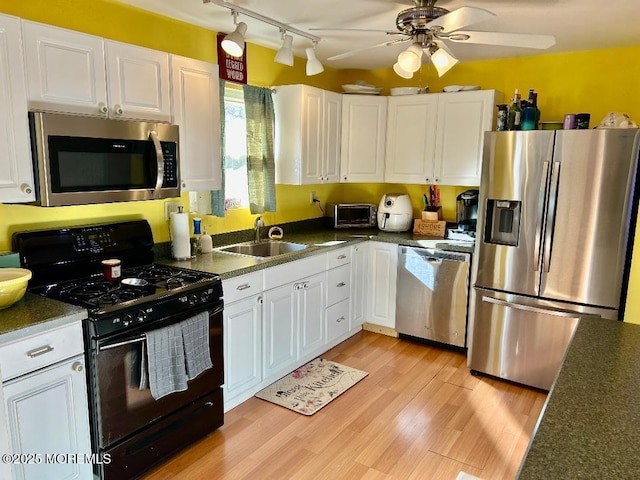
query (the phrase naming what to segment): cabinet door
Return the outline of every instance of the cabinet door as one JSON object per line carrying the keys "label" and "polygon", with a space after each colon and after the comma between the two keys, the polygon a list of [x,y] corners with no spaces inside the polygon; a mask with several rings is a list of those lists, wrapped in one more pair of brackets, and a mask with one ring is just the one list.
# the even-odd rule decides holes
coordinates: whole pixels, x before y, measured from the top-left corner
{"label": "cabinet door", "polygon": [[79,356],[50,367],[5,383],[3,387],[6,404],[6,416],[12,450],[13,454],[40,454],[44,457],[42,463],[22,463],[13,465],[14,478],[18,480],[27,479],[87,479],[92,477],[90,461],[51,463],[44,462],[45,454],[56,454],[91,455],[87,395],[83,357]]}
{"label": "cabinet door", "polygon": [[16,17],[0,15],[0,97],[3,107],[0,111],[0,175],[0,203],[21,202],[29,202],[35,200],[33,170],[30,152],[30,145],[27,116],[27,100],[24,73],[22,68],[23,62],[21,39],[20,20]]}
{"label": "cabinet door", "polygon": [[342,110],[341,163],[341,182],[369,182],[373,183],[384,182],[384,159],[387,118],[387,98],[379,96],[355,95],[343,95]]}
{"label": "cabinet door", "polygon": [[365,242],[352,246],[351,267],[351,304],[350,327],[352,329],[362,325],[365,321],[365,317],[366,313],[365,308],[366,303],[367,281],[368,242]]}
{"label": "cabinet door", "polygon": [[457,185],[476,186],[480,185],[484,133],[491,130],[495,100],[495,90],[479,91],[448,93],[439,95],[436,147],[435,156],[435,177],[432,182],[448,185]]}
{"label": "cabinet door", "polygon": [[225,402],[259,384],[262,379],[262,295],[255,295],[237,302],[225,305],[224,314],[224,323],[225,379],[224,388]]}
{"label": "cabinet door", "polygon": [[264,292],[263,319],[264,332],[263,343],[264,348],[263,367],[263,379],[266,380],[270,377],[276,377],[295,368],[298,356],[297,341],[297,325],[296,292],[293,283]]}
{"label": "cabinet door", "polygon": [[377,242],[370,242],[369,249],[369,264],[371,273],[369,279],[369,298],[368,305],[370,310],[367,316],[370,323],[394,329],[395,325],[396,287],[398,245],[389,243]]}
{"label": "cabinet door", "polygon": [[108,83],[109,115],[114,118],[172,122],[170,88],[169,54],[162,52],[117,42],[107,41],[106,46]]}
{"label": "cabinet door", "polygon": [[324,100],[324,93],[321,89],[305,86],[302,90],[302,147],[301,184],[315,184],[322,183],[324,175],[323,158],[324,153],[323,148],[325,133],[323,120]]}
{"label": "cabinet door", "polygon": [[23,26],[24,47],[28,85],[29,109],[101,116],[107,116],[107,93],[103,38],[32,22],[24,21]]}
{"label": "cabinet door", "polygon": [[219,190],[221,186],[220,116],[219,111],[220,107],[218,69],[218,65],[184,57],[172,56],[172,89],[175,123],[179,126],[180,140],[180,166],[181,188],[186,191],[204,191]]}
{"label": "cabinet door", "polygon": [[324,128],[323,151],[323,162],[322,183],[337,183],[340,179],[340,162],[342,107],[342,95],[334,92],[324,91],[324,107],[323,116]]}
{"label": "cabinet door", "polygon": [[299,340],[301,361],[306,361],[322,351],[325,341],[325,291],[326,285],[324,272],[305,279],[296,284],[297,312],[299,322],[300,342]]}
{"label": "cabinet door", "polygon": [[435,150],[435,144],[437,109],[437,96],[424,94],[426,95],[416,95],[389,97],[388,104],[387,144],[385,162],[385,182],[396,183],[411,183],[416,184],[435,183],[433,172],[433,165]]}

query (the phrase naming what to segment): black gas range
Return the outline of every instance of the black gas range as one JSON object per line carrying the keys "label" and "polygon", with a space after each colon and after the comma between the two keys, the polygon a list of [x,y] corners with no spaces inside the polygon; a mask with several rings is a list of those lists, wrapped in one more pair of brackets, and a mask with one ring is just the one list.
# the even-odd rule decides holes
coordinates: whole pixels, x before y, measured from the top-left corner
{"label": "black gas range", "polygon": [[[134,221],[16,233],[13,237],[13,246],[20,256],[21,265],[33,272],[29,292],[86,308],[89,316],[84,323],[90,415],[93,452],[102,456],[109,454],[112,462],[94,466],[94,475],[105,480],[124,480],[137,478],[176,452],[223,425],[223,396],[222,283],[218,275],[154,263],[152,231],[147,221]],[[190,346],[196,338],[196,350],[208,352],[211,365],[186,382],[186,387],[158,396],[142,378],[149,378],[152,366],[159,359],[150,356],[149,347],[167,332],[191,328],[196,324],[198,335],[189,337]],[[119,275],[114,279],[105,274],[103,260],[120,260]],[[188,341],[184,337],[185,355]]]}

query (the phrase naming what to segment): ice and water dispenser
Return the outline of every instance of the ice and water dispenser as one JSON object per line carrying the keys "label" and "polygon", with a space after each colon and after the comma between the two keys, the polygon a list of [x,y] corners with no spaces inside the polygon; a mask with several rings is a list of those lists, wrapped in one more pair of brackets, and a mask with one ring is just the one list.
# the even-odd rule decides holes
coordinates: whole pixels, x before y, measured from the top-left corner
{"label": "ice and water dispenser", "polygon": [[522,201],[488,199],[487,203],[485,229],[484,228],[484,242],[510,246],[518,246]]}

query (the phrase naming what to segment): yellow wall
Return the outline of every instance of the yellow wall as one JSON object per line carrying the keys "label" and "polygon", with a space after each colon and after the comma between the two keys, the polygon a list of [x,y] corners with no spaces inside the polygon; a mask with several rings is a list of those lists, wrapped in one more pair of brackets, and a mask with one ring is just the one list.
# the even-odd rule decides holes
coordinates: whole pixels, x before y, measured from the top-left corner
{"label": "yellow wall", "polygon": [[[590,112],[592,127],[609,111],[624,111],[640,122],[640,96],[632,89],[640,80],[640,46],[623,48],[474,62],[459,63],[442,78],[438,78],[432,67],[425,65],[412,81],[401,79],[389,69],[371,71],[351,70],[340,71],[326,67],[324,73],[311,77],[304,75],[304,60],[297,57],[293,68],[273,63],[273,50],[248,44],[248,80],[250,84],[261,86],[295,83],[304,83],[339,92],[342,84],[363,80],[386,89],[395,86],[429,86],[431,92],[440,92],[445,85],[479,85],[483,88],[500,90],[508,98],[516,87],[524,94],[532,87],[538,92],[542,121],[562,120],[564,113]],[[172,53],[216,63],[215,32],[163,17],[110,0],[94,0],[89,3],[85,0],[31,0],[0,3],[0,12]],[[152,226],[155,242],[169,241],[162,200],[88,206],[45,208],[23,205],[0,205],[0,250],[10,249],[10,236],[13,231],[46,226],[87,223],[134,217],[148,219]],[[322,201],[364,201],[377,203],[384,192],[405,192],[411,195],[416,214],[420,207],[424,185],[340,184],[304,186],[277,186],[278,211],[264,216],[268,225],[320,216],[319,209],[309,203],[309,192],[314,190]],[[636,241],[626,320],[640,323],[640,241]],[[254,221],[246,209],[230,213],[224,220],[209,216],[204,220],[212,233],[250,228]],[[457,187],[442,187],[444,218],[455,220],[455,196],[467,188]],[[188,206],[187,197],[183,194],[182,203]]]}

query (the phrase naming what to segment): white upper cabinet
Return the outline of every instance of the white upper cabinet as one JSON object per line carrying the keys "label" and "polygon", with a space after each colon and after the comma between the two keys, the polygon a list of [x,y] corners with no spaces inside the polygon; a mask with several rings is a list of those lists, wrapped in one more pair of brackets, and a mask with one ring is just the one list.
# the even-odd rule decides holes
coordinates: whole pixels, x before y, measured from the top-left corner
{"label": "white upper cabinet", "polygon": [[435,139],[437,112],[437,95],[429,94],[421,95],[393,96],[388,98],[388,112],[385,167],[385,173],[384,178],[386,182],[397,183],[421,184],[434,182],[433,177],[433,162],[435,150]]}
{"label": "white upper cabinet", "polygon": [[492,130],[493,112],[497,93],[493,90],[450,93],[389,97],[389,113],[388,117],[385,182],[397,183],[460,185],[476,186],[480,184],[484,132]]}
{"label": "white upper cabinet", "polygon": [[99,37],[28,21],[23,21],[23,32],[26,63],[29,109],[66,113],[127,119],[171,122],[172,118],[171,111],[169,54],[136,46],[105,40]]}
{"label": "white upper cabinet", "polygon": [[341,106],[342,98],[340,94],[305,85],[288,85],[275,87],[273,96],[275,112],[275,145],[276,183],[298,185],[307,184],[334,183],[339,181],[340,142],[341,124]]}
{"label": "white upper cabinet", "polygon": [[171,122],[171,94],[169,56],[167,53],[122,43],[105,40],[107,57],[107,78],[109,105],[109,115],[114,118],[134,119]]}
{"label": "white upper cabinet", "polygon": [[179,127],[180,139],[180,163],[181,189],[188,191],[208,191],[221,189],[220,108],[218,65],[175,55],[171,58],[172,72],[172,86],[174,121]]}
{"label": "white upper cabinet", "polygon": [[27,113],[26,90],[24,72],[22,68],[23,60],[21,41],[20,20],[16,17],[0,15],[0,100],[3,107],[0,112],[0,203],[30,202],[35,200],[33,169],[31,160]]}
{"label": "white upper cabinet", "polygon": [[363,95],[350,95],[344,94],[342,100],[341,168],[341,182],[382,182],[384,178],[384,161],[387,115],[387,97]]}

